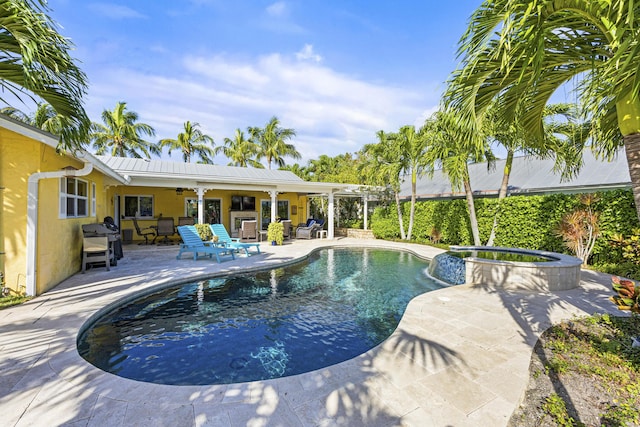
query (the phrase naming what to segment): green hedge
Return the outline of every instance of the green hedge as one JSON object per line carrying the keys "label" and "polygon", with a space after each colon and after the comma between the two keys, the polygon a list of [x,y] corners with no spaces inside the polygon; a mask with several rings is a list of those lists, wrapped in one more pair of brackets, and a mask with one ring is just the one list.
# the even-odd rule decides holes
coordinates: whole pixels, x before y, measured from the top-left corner
{"label": "green hedge", "polygon": [[[503,200],[500,207],[502,211],[496,233],[495,246],[517,247],[568,253],[560,238],[556,235],[555,230],[562,216],[579,205],[579,194],[554,194],[542,196],[510,196]],[[469,245],[473,244],[465,199],[417,202],[412,239],[416,241],[427,241],[434,227],[441,232],[441,243],[452,245]],[[617,190],[597,193],[600,199],[593,208],[600,214],[599,224],[603,235],[597,242],[593,255],[594,260],[614,262],[622,261],[621,254],[608,244],[608,239],[615,233],[629,235],[634,228],[640,227],[631,190]],[[371,219],[371,229],[377,238],[392,240],[400,238],[396,205],[376,208]],[[475,200],[479,229],[482,242],[486,243],[490,234],[494,213],[497,208],[497,199],[484,198]],[[405,231],[409,222],[410,202],[402,203]]]}

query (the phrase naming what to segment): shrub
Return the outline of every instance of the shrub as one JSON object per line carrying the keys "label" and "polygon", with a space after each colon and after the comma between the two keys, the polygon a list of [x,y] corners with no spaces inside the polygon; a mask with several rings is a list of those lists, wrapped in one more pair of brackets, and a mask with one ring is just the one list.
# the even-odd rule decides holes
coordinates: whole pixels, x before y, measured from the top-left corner
{"label": "shrub", "polygon": [[372,223],[371,228],[374,235],[377,238],[389,240],[394,240],[400,238],[398,220],[395,204],[384,207],[377,207],[372,214],[371,223]]}
{"label": "shrub", "polygon": [[[579,194],[554,194],[537,196],[510,196],[503,200],[494,243],[496,246],[519,247],[564,253],[568,252],[555,230],[563,215],[575,209],[580,205]],[[599,213],[599,224],[602,237],[595,242],[591,261],[597,264],[608,263],[621,263],[625,261],[620,248],[612,247],[608,242],[611,237],[617,233],[629,236],[634,228],[640,228],[631,190],[617,190],[597,193],[599,199],[593,203],[593,210]],[[417,202],[412,238],[416,241],[429,241],[433,229],[438,230],[441,243],[451,245],[464,245],[473,244],[465,199],[455,200],[433,200]],[[400,238],[397,214],[395,204],[376,208],[371,219],[371,229],[377,238],[395,240]],[[498,199],[478,198],[475,202],[481,239],[486,242],[490,232]],[[405,201],[402,205],[405,227],[408,227],[410,203]]]}
{"label": "shrub", "polygon": [[627,310],[640,315],[640,286],[635,284],[633,281],[619,278],[616,276],[612,276],[612,288],[618,295],[610,297],[610,300],[617,306],[619,310]]}
{"label": "shrub", "polygon": [[599,214],[593,210],[593,206],[597,200],[597,196],[592,194],[584,194],[580,196],[580,202],[581,206],[572,211],[565,214],[562,218],[556,229],[556,233],[562,238],[565,245],[568,248],[586,265],[595,245],[596,240],[601,234],[599,226]]}
{"label": "shrub", "polygon": [[283,223],[279,222],[272,222],[268,224],[267,235],[267,239],[272,242],[276,242],[277,245],[282,245],[284,238],[283,234],[284,232],[284,227]]}

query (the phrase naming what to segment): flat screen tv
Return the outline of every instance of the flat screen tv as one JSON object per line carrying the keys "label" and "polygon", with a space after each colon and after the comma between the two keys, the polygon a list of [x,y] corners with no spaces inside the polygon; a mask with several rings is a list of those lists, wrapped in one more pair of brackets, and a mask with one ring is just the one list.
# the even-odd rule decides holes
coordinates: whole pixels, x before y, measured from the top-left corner
{"label": "flat screen tv", "polygon": [[232,196],[231,199],[231,210],[238,211],[242,210],[242,196]]}
{"label": "flat screen tv", "polygon": [[242,201],[242,210],[249,211],[255,211],[255,197],[249,196],[243,196]]}
{"label": "flat screen tv", "polygon": [[255,211],[255,197],[251,196],[231,196],[231,211]]}

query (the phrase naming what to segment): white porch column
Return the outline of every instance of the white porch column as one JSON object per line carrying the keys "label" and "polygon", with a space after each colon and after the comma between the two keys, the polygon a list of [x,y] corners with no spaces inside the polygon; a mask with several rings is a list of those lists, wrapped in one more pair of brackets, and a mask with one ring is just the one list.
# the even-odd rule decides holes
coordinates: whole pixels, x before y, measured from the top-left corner
{"label": "white porch column", "polygon": [[328,239],[333,239],[334,237],[334,197],[333,192],[329,192],[328,195],[328,234]]}
{"label": "white porch column", "polygon": [[337,211],[336,218],[336,225],[339,229],[340,225],[340,199],[338,198],[335,199],[336,207],[336,213]]}
{"label": "white porch column", "polygon": [[204,195],[206,190],[202,187],[198,187],[197,189],[196,187],[197,199],[198,223],[203,225],[204,221]]}
{"label": "white porch column", "polygon": [[276,221],[277,213],[277,196],[278,192],[271,190],[273,191],[269,191],[269,193],[271,197],[271,222],[275,222]]}
{"label": "white porch column", "polygon": [[364,213],[364,230],[367,230],[368,228],[368,195],[364,195],[363,197]]}

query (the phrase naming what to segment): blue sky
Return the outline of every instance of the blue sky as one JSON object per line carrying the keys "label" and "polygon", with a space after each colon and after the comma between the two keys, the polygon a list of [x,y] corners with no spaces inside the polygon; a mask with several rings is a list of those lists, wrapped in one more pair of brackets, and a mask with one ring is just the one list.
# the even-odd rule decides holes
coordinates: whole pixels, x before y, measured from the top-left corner
{"label": "blue sky", "polygon": [[[278,117],[283,127],[296,129],[297,135],[292,141],[303,156],[300,164],[324,154],[331,156],[359,150],[364,144],[375,142],[377,130],[394,131],[407,124],[419,125],[436,109],[447,78],[456,65],[456,48],[470,15],[482,1],[367,1],[309,0],[301,1],[193,0],[172,1],[150,0],[103,2],[80,0],[50,0],[51,17],[62,26],[60,32],[76,45],[73,54],[90,81],[86,109],[92,120],[99,121],[101,112],[124,100],[129,109],[138,113],[140,120],[156,128],[156,139],[175,138],[186,120],[200,123],[201,129],[221,145],[225,137],[232,137],[236,128],[263,127],[273,115]],[[180,153],[172,152],[172,160],[181,161]],[[226,164],[225,157],[217,157],[216,163]]]}

